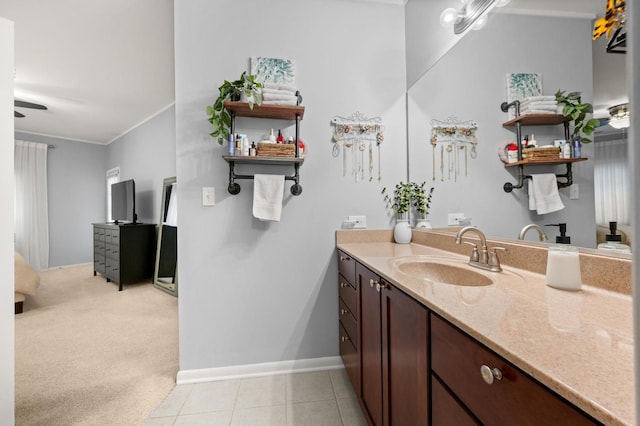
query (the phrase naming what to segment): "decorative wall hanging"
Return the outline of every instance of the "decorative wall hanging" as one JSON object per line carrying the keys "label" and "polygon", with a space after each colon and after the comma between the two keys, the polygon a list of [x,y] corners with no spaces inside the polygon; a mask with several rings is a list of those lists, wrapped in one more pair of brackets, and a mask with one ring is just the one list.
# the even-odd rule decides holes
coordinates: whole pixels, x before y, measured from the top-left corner
{"label": "decorative wall hanging", "polygon": [[[506,78],[507,102],[510,103],[516,100],[523,101],[527,98],[534,96],[542,96],[542,74],[538,73],[507,73]],[[515,118],[515,109],[511,109],[508,111],[509,119]]]}
{"label": "decorative wall hanging", "polygon": [[262,57],[251,57],[251,74],[255,75],[257,80],[262,83],[278,84],[289,85],[294,87],[296,86],[295,77],[295,61],[287,59],[270,58]]}
{"label": "decorative wall hanging", "polygon": [[[432,180],[436,181],[436,158],[439,153],[440,165],[439,163],[440,179],[443,182],[446,174],[448,179],[456,181],[464,168],[464,175],[468,176],[468,158],[476,158],[477,154],[477,140],[476,136],[477,122],[473,121],[459,121],[455,116],[451,116],[445,121],[433,119],[431,123],[432,128],[431,133],[432,157]],[[446,173],[445,170],[445,150],[446,152]]]}
{"label": "decorative wall hanging", "polygon": [[368,158],[368,180],[372,181],[374,177],[374,144],[377,149],[377,179],[381,181],[381,159],[380,146],[384,139],[384,128],[380,117],[368,118],[359,112],[355,113],[348,117],[334,116],[332,120],[334,127],[332,156],[338,158],[342,150],[343,160],[343,176],[346,176],[348,165],[348,156],[351,155],[351,173],[357,182],[366,179],[365,175],[366,157]]}

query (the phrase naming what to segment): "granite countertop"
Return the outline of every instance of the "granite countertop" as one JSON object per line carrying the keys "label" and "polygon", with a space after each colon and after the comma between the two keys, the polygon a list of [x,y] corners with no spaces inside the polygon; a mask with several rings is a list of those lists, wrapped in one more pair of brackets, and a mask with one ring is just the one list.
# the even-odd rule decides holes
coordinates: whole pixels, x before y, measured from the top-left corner
{"label": "granite countertop", "polygon": [[[337,247],[481,342],[548,387],[604,424],[633,424],[634,418],[632,296],[586,285],[579,292],[570,292],[547,287],[544,275],[503,265],[503,272],[495,273],[466,266],[467,256],[418,244],[397,244],[390,242],[342,242],[338,239]],[[427,256],[469,269],[492,278],[496,282],[488,286],[476,287],[458,286],[430,281],[403,272],[397,267],[407,256]]]}

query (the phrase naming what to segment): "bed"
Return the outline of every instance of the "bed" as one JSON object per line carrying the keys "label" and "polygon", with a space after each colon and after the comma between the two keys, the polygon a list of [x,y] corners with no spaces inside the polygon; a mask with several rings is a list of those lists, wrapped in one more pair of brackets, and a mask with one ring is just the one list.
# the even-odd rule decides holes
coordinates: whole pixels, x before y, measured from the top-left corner
{"label": "bed", "polygon": [[14,266],[15,270],[15,314],[23,313],[23,305],[27,295],[35,295],[40,282],[40,276],[24,259],[19,253],[15,252],[15,262]]}

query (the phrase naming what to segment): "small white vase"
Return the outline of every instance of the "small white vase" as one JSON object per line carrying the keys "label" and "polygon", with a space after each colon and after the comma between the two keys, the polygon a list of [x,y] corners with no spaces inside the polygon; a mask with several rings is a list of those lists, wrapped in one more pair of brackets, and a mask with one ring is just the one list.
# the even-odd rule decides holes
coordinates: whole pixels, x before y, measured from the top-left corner
{"label": "small white vase", "polygon": [[417,229],[432,229],[432,227],[426,216],[418,217],[415,227]]}
{"label": "small white vase", "polygon": [[409,219],[407,214],[402,214],[404,215],[399,215],[396,219],[396,223],[394,229],[394,239],[396,243],[401,244],[407,244],[411,242],[412,236],[412,232],[411,228],[409,224]]}

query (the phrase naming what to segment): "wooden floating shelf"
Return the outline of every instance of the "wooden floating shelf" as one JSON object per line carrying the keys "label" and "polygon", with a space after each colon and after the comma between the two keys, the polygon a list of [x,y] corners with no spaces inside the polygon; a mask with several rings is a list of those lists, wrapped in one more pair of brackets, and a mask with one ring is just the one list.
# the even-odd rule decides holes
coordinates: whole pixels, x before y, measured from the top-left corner
{"label": "wooden floating shelf", "polygon": [[296,120],[297,116],[301,120],[303,119],[305,108],[304,106],[298,106],[261,104],[263,105],[254,104],[252,110],[247,102],[234,102],[228,101],[224,103],[225,109],[231,113],[232,111],[237,116],[246,117],[291,120]]}
{"label": "wooden floating shelf", "polygon": [[523,165],[553,165],[573,163],[577,162],[586,161],[588,158],[573,158],[569,159],[561,158],[556,159],[525,159],[512,163],[505,164],[505,167],[511,167]]}
{"label": "wooden floating shelf", "polygon": [[503,123],[503,127],[512,127],[519,123],[522,125],[556,125],[571,121],[571,117],[560,114],[531,114],[529,115],[522,115]]}

